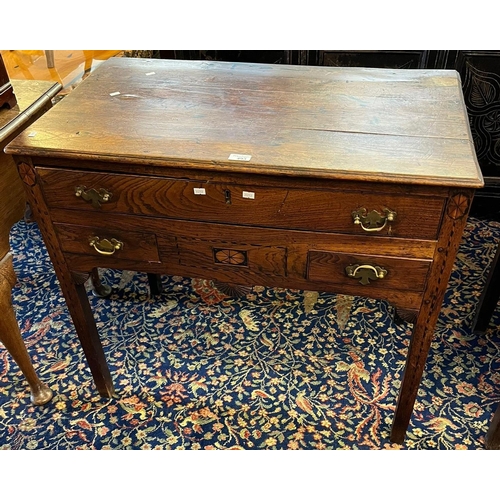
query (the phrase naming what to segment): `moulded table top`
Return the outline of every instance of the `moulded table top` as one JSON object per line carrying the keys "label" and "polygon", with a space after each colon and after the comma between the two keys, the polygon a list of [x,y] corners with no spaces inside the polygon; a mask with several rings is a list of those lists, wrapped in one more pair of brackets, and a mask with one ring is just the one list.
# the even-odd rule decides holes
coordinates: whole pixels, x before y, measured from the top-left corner
{"label": "moulded table top", "polygon": [[53,158],[93,160],[172,167],[188,167],[227,171],[430,185],[457,186],[476,188],[483,187],[483,180],[474,150],[458,73],[452,70],[416,70],[349,68],[121,58],[112,58],[105,62],[73,91],[13,141],[5,150],[10,153]]}

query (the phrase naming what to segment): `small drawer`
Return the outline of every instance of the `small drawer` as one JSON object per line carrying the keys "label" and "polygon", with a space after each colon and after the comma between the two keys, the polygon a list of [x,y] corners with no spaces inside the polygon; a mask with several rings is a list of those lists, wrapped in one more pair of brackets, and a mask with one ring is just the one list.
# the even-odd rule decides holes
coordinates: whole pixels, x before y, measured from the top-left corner
{"label": "small drawer", "polygon": [[281,277],[286,276],[286,263],[287,251],[285,247],[261,245],[217,239],[209,240],[179,237],[177,241],[179,264],[183,266],[195,268],[202,268],[213,271],[217,275],[229,276],[232,274],[247,273],[254,276]]}
{"label": "small drawer", "polygon": [[154,177],[144,177],[122,174],[109,174],[37,167],[46,201],[49,207],[106,213],[131,214],[227,224],[350,234],[360,234],[430,240],[436,239],[445,200],[436,196],[408,195],[397,193],[376,193],[372,191],[340,191],[299,188],[259,186]]}
{"label": "small drawer", "polygon": [[322,282],[343,285],[360,286],[360,296],[367,292],[366,288],[376,288],[390,290],[423,291],[431,261],[419,259],[409,259],[358,254],[350,254],[320,251],[308,251],[307,277],[310,282]]}
{"label": "small drawer", "polygon": [[110,260],[110,264],[113,259],[122,259],[153,262],[159,262],[159,257],[156,238],[154,234],[141,232],[117,230],[86,226],[61,224],[54,224],[62,250],[69,253],[97,256]]}

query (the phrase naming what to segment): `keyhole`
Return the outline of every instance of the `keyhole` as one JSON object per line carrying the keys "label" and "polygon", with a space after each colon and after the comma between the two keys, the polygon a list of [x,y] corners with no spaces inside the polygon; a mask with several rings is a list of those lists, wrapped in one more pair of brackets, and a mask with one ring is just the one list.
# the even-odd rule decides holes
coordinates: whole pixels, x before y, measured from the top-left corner
{"label": "keyhole", "polygon": [[225,200],[226,204],[231,204],[231,192],[229,190],[225,190],[224,192],[225,196]]}

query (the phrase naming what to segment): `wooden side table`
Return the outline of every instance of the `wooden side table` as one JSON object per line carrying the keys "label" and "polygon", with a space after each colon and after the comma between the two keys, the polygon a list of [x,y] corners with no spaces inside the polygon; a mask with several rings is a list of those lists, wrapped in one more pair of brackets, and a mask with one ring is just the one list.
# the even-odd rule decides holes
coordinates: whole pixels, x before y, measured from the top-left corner
{"label": "wooden side table", "polygon": [[475,154],[458,75],[451,71],[353,69],[112,58],[105,62],[59,104],[5,148],[14,156],[99,394],[113,398],[116,393],[84,285],[94,268],[104,267],[209,279],[233,285],[258,285],[359,295],[386,300],[396,307],[400,316],[414,324],[391,432],[392,442],[404,440],[442,303],[475,190],[484,185]]}
{"label": "wooden side table", "polygon": [[23,217],[26,202],[23,186],[19,178],[15,163],[10,155],[3,152],[4,148],[14,137],[37,119],[52,106],[52,99],[61,88],[61,84],[47,81],[34,81],[12,80],[11,83],[18,102],[11,109],[0,109],[0,309],[2,313],[0,317],[0,340],[12,356],[26,377],[32,393],[31,399],[34,404],[39,405],[47,403],[52,397],[52,391],[43,383],[39,379],[32,365],[31,360],[21,336],[16,318],[12,307],[11,292],[16,280],[12,262],[9,243],[9,234],[13,224]]}

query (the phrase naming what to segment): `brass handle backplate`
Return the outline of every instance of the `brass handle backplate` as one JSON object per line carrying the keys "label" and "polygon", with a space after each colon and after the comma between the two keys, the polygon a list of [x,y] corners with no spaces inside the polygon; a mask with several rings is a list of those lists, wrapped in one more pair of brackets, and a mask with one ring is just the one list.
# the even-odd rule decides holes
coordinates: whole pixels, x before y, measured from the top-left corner
{"label": "brass handle backplate", "polygon": [[351,277],[354,279],[359,279],[361,284],[366,285],[370,283],[370,280],[382,279],[386,277],[388,271],[382,267],[378,266],[373,266],[369,264],[355,264],[346,267],[345,269],[347,276]]}
{"label": "brass handle backplate", "polygon": [[360,225],[364,231],[371,232],[382,231],[387,225],[395,220],[397,213],[385,207],[382,214],[381,214],[375,210],[368,212],[366,208],[361,208],[352,212],[353,221],[355,225]]}
{"label": "brass handle backplate", "polygon": [[112,198],[112,193],[103,188],[97,190],[93,188],[87,190],[86,186],[75,186],[75,196],[80,197],[84,200],[92,204],[93,208],[100,208],[102,203],[108,202]]}
{"label": "brass handle backplate", "polygon": [[109,256],[114,254],[118,250],[123,249],[123,242],[119,241],[114,238],[110,239],[112,240],[104,239],[101,240],[98,236],[94,236],[89,238],[89,245],[95,249],[99,254]]}

